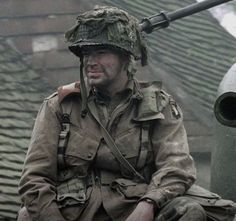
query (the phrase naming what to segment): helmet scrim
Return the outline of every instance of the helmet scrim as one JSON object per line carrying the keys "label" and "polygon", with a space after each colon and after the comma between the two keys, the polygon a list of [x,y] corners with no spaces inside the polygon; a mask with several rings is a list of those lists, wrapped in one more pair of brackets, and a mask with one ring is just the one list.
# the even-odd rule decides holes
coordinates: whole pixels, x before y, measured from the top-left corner
{"label": "helmet scrim", "polygon": [[104,46],[119,49],[124,51],[129,54],[133,55],[134,59],[137,60],[141,59],[141,64],[146,66],[147,62],[147,49],[145,40],[143,34],[140,30],[138,20],[123,10],[119,9],[115,7],[107,6],[97,6],[92,10],[84,13],[78,16],[76,25],[66,32],[65,35],[66,40],[72,44],[68,48],[77,56],[81,57],[81,53],[84,47],[89,46]]}

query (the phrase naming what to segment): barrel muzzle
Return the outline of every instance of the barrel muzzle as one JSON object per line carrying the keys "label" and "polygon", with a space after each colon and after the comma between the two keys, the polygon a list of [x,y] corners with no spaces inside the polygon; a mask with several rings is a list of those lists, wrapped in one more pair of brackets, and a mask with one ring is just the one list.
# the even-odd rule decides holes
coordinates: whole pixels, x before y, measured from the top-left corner
{"label": "barrel muzzle", "polygon": [[226,126],[232,127],[236,127],[236,62],[229,70],[226,74],[221,82],[219,87],[218,90],[218,94],[214,107],[214,112],[217,119],[220,123]]}

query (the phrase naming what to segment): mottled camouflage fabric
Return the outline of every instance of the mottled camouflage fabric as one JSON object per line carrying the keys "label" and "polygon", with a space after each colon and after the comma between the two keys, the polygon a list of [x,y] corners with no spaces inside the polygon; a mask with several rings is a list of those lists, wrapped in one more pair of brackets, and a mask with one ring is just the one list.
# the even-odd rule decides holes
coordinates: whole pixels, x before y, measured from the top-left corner
{"label": "mottled camouflage fabric", "polygon": [[116,47],[120,48],[133,55],[135,59],[141,59],[143,65],[145,65],[147,61],[147,52],[144,37],[142,33],[140,32],[138,20],[124,11],[115,7],[105,6],[96,6],[95,9],[82,14],[77,17],[77,24],[64,34],[67,41],[71,43],[69,47],[72,52],[79,56],[81,55],[81,49],[83,46],[94,45],[104,45]]}

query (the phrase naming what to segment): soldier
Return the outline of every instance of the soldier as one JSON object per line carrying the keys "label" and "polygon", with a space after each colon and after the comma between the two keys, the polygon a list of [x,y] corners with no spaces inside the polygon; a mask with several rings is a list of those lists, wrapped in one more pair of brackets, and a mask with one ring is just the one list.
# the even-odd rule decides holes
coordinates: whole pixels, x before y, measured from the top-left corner
{"label": "soldier", "polygon": [[66,33],[66,38],[70,43],[69,49],[80,58],[80,81],[69,85],[60,87],[57,92],[45,99],[40,109],[36,120],[19,187],[19,191],[24,207],[17,220],[52,221],[106,221],[110,220],[121,221],[162,221],[166,220],[197,221],[206,220],[206,214],[202,206],[191,199],[183,196],[195,181],[196,172],[192,158],[189,154],[187,139],[183,123],[183,115],[179,107],[169,94],[164,92],[158,82],[146,83],[138,82],[134,77],[136,69],[135,61],[140,59],[143,66],[147,63],[147,50],[143,36],[139,29],[138,21],[126,12],[114,7],[102,6],[78,16],[76,25]]}

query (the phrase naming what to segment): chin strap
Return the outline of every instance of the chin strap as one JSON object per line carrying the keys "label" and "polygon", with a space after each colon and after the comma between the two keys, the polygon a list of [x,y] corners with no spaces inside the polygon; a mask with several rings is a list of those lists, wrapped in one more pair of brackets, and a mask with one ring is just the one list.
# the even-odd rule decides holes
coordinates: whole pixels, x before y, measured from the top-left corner
{"label": "chin strap", "polygon": [[84,118],[86,115],[88,111],[87,108],[87,91],[84,78],[83,71],[84,64],[83,63],[83,59],[84,58],[80,57],[80,75],[81,89],[82,103],[82,107],[81,116]]}

